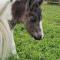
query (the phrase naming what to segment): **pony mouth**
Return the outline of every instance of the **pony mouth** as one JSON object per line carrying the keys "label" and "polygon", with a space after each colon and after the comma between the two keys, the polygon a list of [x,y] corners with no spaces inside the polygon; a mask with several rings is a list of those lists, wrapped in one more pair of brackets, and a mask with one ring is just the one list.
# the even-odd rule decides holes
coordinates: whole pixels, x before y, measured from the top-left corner
{"label": "pony mouth", "polygon": [[42,40],[42,37],[41,36],[35,37],[37,36],[33,36],[35,40]]}
{"label": "pony mouth", "polygon": [[43,39],[42,35],[40,36],[41,35],[37,36],[36,36],[32,34],[29,34],[36,40],[42,40]]}

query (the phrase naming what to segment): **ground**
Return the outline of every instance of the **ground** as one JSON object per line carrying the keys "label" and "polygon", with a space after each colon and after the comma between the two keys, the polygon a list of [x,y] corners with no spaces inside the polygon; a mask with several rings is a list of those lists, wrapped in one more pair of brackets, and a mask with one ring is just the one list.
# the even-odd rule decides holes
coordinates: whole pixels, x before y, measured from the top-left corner
{"label": "ground", "polygon": [[17,24],[19,25],[16,25],[14,32],[15,41],[17,50],[19,56],[19,60],[60,60],[60,6],[59,5],[55,5],[43,4],[42,7],[43,23],[44,33],[45,36],[44,39],[39,41],[35,40],[29,35],[24,26],[25,25],[20,24],[21,25]]}

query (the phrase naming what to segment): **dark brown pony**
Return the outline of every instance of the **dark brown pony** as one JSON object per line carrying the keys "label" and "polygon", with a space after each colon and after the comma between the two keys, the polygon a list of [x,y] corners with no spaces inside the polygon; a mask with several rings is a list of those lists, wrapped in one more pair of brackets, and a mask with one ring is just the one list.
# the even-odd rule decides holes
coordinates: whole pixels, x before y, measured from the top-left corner
{"label": "dark brown pony", "polygon": [[10,20],[10,25],[12,29],[16,24],[21,22],[24,23],[27,29],[27,30],[30,34],[30,35],[34,37],[34,38],[39,40],[43,38],[43,34],[42,23],[42,16],[41,11],[42,13],[41,9],[40,5],[41,5],[43,0],[16,0],[12,6],[12,15],[13,17],[11,21]]}

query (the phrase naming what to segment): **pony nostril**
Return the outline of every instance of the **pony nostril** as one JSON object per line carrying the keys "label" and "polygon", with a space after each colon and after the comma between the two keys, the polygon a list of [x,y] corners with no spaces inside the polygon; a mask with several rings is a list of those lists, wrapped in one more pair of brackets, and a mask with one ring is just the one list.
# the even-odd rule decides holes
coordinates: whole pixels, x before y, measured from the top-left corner
{"label": "pony nostril", "polygon": [[34,39],[38,40],[42,40],[43,38],[42,39],[43,36],[41,32],[36,33],[35,31],[34,35],[31,36],[35,38]]}
{"label": "pony nostril", "polygon": [[38,35],[37,38],[39,40],[43,39],[42,38],[42,35]]}
{"label": "pony nostril", "polygon": [[37,40],[41,40],[42,39],[42,35],[37,34],[39,35],[33,37]]}
{"label": "pony nostril", "polygon": [[38,35],[38,39],[39,37],[41,40],[42,36],[43,35]]}

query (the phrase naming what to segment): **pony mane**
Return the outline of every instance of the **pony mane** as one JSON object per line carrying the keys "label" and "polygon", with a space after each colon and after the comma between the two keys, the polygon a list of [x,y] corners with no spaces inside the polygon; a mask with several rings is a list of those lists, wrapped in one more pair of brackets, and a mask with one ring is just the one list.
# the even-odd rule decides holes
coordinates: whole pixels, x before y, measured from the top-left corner
{"label": "pony mane", "polygon": [[15,45],[12,32],[11,31],[7,20],[1,20],[0,18],[0,59],[3,60],[4,60],[9,57],[13,54],[16,54]]}

